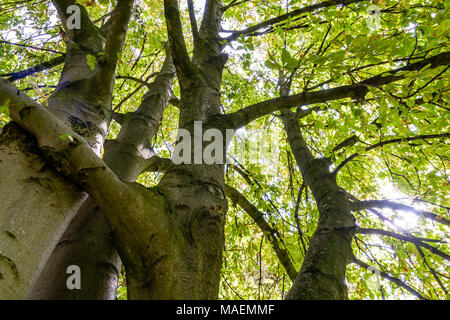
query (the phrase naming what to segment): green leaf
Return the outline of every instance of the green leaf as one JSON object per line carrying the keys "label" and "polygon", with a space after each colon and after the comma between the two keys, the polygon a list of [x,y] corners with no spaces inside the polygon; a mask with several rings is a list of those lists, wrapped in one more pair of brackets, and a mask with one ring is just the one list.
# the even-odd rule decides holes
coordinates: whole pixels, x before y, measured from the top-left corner
{"label": "green leaf", "polygon": [[362,110],[357,108],[353,108],[353,114],[355,118],[360,118],[363,112]]}
{"label": "green leaf", "polygon": [[281,69],[281,66],[276,63],[274,63],[274,62],[270,60],[266,60],[264,64],[265,64],[265,66],[271,69]]}
{"label": "green leaf", "polygon": [[71,142],[75,141],[74,140],[74,139],[70,134],[64,133],[65,134],[61,134],[60,137],[63,140],[69,140]]}
{"label": "green leaf", "polygon": [[97,58],[95,56],[88,54],[86,56],[88,66],[89,66],[92,71],[95,69],[95,66],[97,62]]}
{"label": "green leaf", "polygon": [[282,50],[281,57],[282,65],[285,66],[286,66],[291,59],[292,59],[290,53],[286,50],[288,49],[284,48]]}

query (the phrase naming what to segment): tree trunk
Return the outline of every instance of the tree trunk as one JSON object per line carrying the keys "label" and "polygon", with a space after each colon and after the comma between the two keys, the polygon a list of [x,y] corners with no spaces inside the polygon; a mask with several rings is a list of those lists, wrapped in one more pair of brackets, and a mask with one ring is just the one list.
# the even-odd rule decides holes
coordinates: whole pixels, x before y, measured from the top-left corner
{"label": "tree trunk", "polygon": [[345,276],[346,266],[351,260],[352,254],[351,245],[355,227],[355,220],[352,214],[344,192],[339,189],[336,183],[335,178],[329,171],[329,162],[325,159],[315,159],[309,150],[301,134],[296,115],[290,111],[284,110],[282,118],[292,151],[306,183],[310,187],[319,211],[319,218],[318,225],[310,241],[309,246],[300,270],[286,298],[291,299],[347,299],[347,288],[345,284]]}
{"label": "tree trunk", "polygon": [[[224,193],[224,178],[223,165],[189,164],[176,165],[172,164],[155,189],[162,194],[167,205],[164,213],[167,230],[141,237],[141,239],[151,238],[148,244],[152,251],[142,263],[142,257],[121,255],[127,270],[129,299],[215,299],[218,295],[224,236],[224,227],[227,202]],[[194,137],[194,121],[205,121],[219,112],[219,96],[216,84],[220,83],[220,73],[216,82],[208,82],[198,77],[198,82],[182,90],[180,102],[180,127],[189,131]],[[194,163],[195,146],[193,142],[190,163]],[[145,199],[149,206],[153,200]],[[204,129],[209,128],[205,124]]]}
{"label": "tree trunk", "polygon": [[[351,248],[352,239],[355,229],[355,220],[351,212],[349,204],[345,195],[337,186],[335,176],[330,173],[329,168],[330,163],[327,159],[314,157],[308,147],[301,133],[297,115],[287,108],[281,111],[281,117],[288,139],[291,148],[306,185],[310,188],[316,202],[319,213],[318,225],[311,239],[300,270],[286,298],[298,300],[339,299],[348,299],[347,289],[345,282],[346,265],[351,262],[353,254]],[[280,97],[289,96],[290,82],[285,79],[283,74],[280,70],[279,84],[280,88]]]}
{"label": "tree trunk", "polygon": [[[127,271],[128,295],[130,299],[216,299],[218,295],[224,236],[225,214],[227,210],[227,201],[225,197],[223,164],[195,164],[194,157],[195,152],[203,154],[203,145],[199,152],[192,143],[190,164],[173,164],[169,166],[157,187],[150,189],[156,198],[145,197],[143,205],[149,212],[154,211],[153,224],[142,230],[143,234],[138,238],[139,231],[135,231],[136,239],[117,230],[120,255]],[[216,123],[209,122],[220,114],[220,88],[222,72],[226,57],[221,53],[222,47],[218,40],[218,35],[221,7],[217,1],[208,1],[205,10],[205,17],[198,32],[194,26],[195,42],[194,56],[191,62],[186,50],[182,34],[177,2],[172,0],[164,1],[164,8],[173,58],[181,88],[179,129],[186,129],[194,137],[194,121],[202,121],[204,130],[210,127],[219,128]],[[158,217],[158,226],[153,225]],[[161,204],[154,200],[160,198]]]}
{"label": "tree trunk", "polygon": [[[116,250],[112,232],[107,219],[90,196],[70,225],[56,247],[30,297],[34,299],[92,299],[96,300],[115,299],[118,279],[121,266],[120,259]],[[171,86],[175,71],[171,57],[168,51],[166,62],[145,96],[139,108],[123,123],[117,139],[106,141],[105,146],[104,161],[122,180],[134,182],[142,171],[146,159],[151,158],[154,154],[150,146],[151,139],[157,133],[160,121],[171,97]],[[66,283],[67,276],[64,271],[68,265],[76,265],[80,267],[82,284],[80,290],[68,290]]]}
{"label": "tree trunk", "polygon": [[[58,162],[58,156],[52,149],[47,149],[43,158],[42,148],[39,152],[34,139],[11,123],[1,134],[0,171],[2,186],[8,186],[8,191],[2,192],[2,200],[0,206],[0,221],[2,221],[2,236],[7,237],[0,244],[0,251],[2,255],[0,266],[0,298],[19,299],[29,296],[34,285],[59,239],[87,196],[83,190],[76,186],[57,170],[65,165]],[[94,151],[100,155],[111,117],[111,100],[117,56],[123,44],[131,5],[130,1],[121,3],[122,9],[113,11],[117,24],[106,23],[102,31],[92,23],[84,7],[78,5],[81,9],[81,29],[67,29],[66,24],[68,6],[76,3],[72,0],[54,0],[54,4],[57,9],[68,38],[65,64],[58,85],[48,101],[48,110],[83,138]],[[113,57],[97,64],[94,70],[89,67],[86,60],[87,54],[96,55],[108,49]],[[115,38],[105,43],[105,35],[113,31]],[[69,132],[57,132],[62,139],[70,139],[65,136]],[[62,277],[66,276],[65,269],[58,271]],[[29,109],[20,116],[24,117],[29,113]],[[125,29],[121,28],[120,24],[125,25]]]}
{"label": "tree trunk", "polygon": [[0,199],[0,299],[19,299],[27,296],[32,285],[38,276],[57,241],[87,195],[52,169],[42,158],[35,144],[34,139],[16,124],[11,123],[4,128],[0,137],[0,182],[1,188]]}

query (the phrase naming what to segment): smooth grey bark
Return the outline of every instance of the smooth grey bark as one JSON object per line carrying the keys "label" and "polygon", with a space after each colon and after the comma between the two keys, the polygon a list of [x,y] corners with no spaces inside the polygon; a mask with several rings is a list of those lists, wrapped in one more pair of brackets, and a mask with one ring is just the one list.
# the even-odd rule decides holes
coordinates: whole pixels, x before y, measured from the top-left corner
{"label": "smooth grey bark", "polygon": [[34,139],[16,124],[12,123],[5,126],[0,137],[0,282],[0,299],[18,299],[25,298],[56,243],[73,216],[86,197],[82,190],[57,173],[43,160],[39,150],[35,147]]}
{"label": "smooth grey bark", "polygon": [[[107,167],[92,159],[97,164],[89,169],[76,169],[87,160],[79,157],[73,158],[69,152],[70,164],[76,166],[67,168],[70,178],[83,185],[104,211],[111,224],[119,252],[127,271],[128,292],[131,299],[212,299],[217,297],[219,285],[223,239],[224,216],[227,204],[223,191],[223,165],[170,165],[158,186],[148,189],[136,184],[123,183],[114,178]],[[211,37],[203,31],[203,49],[197,63],[189,67],[194,73],[181,75],[182,89],[180,105],[180,127],[193,131],[193,121],[200,120],[206,121],[220,112],[219,91],[222,65],[217,66],[216,59],[211,60],[207,54],[215,54],[220,47],[215,34],[212,45],[206,42]],[[184,66],[176,68],[184,72]],[[153,166],[153,161],[148,161],[149,166]],[[226,62],[220,55],[219,51],[220,61]]]}
{"label": "smooth grey bark", "polygon": [[[352,261],[353,255],[351,245],[356,226],[345,193],[340,190],[336,183],[335,177],[329,170],[330,163],[327,159],[315,158],[309,149],[301,133],[296,114],[287,109],[281,111],[281,117],[292,152],[306,184],[310,189],[316,202],[319,213],[318,225],[311,239],[300,270],[285,299],[306,300],[329,299],[348,299],[347,288],[345,284],[345,277],[346,265]],[[285,80],[283,75],[280,71],[280,96],[288,96],[290,82]]]}
{"label": "smooth grey bark", "polygon": [[[128,295],[130,299],[212,299],[217,297],[219,285],[223,239],[224,216],[227,204],[223,192],[223,165],[171,165],[157,187],[144,191],[141,187],[137,187],[138,202],[130,198],[126,201],[128,205],[123,214],[130,218],[118,228],[116,223],[112,220],[113,230],[118,248],[127,271]],[[206,123],[210,116],[220,114],[219,90],[220,86],[221,70],[225,61],[221,55],[216,33],[211,37],[208,28],[203,27],[201,53],[195,54],[195,66],[191,65],[192,73],[186,74],[178,62],[178,68],[181,72],[182,91],[180,105],[180,127],[193,131],[193,121],[202,120]],[[127,177],[128,171],[142,164],[129,157],[143,141],[135,142],[130,148],[130,139],[141,139],[142,133],[137,130],[136,122],[123,123],[123,132],[129,132],[126,136],[121,133],[117,140],[122,143],[108,143],[106,147],[105,162],[126,181],[134,181],[135,176]],[[153,217],[141,217],[143,212],[151,212],[157,210],[160,218],[152,222]],[[211,54],[218,57],[222,64],[217,65],[217,59],[209,60]],[[133,220],[134,211],[139,222]],[[108,215],[112,209],[104,208]],[[120,206],[116,206],[113,210],[120,211]],[[142,124],[148,125],[143,117]],[[216,10],[215,5],[208,10]],[[108,150],[112,150],[110,158]],[[158,207],[158,199],[162,202]],[[116,148],[123,149],[117,152]]]}
{"label": "smooth grey bark", "polygon": [[[0,267],[0,298],[18,299],[27,297],[58,240],[83,202],[87,195],[82,189],[71,182],[48,162],[43,160],[43,150],[37,151],[35,139],[31,137],[21,130],[14,130],[14,124],[9,124],[9,129],[2,130],[0,153],[0,170],[3,200],[0,206],[0,217],[2,234],[6,237],[0,243],[0,249],[3,258]],[[111,96],[114,79],[114,72],[117,58],[109,59],[91,70],[86,62],[86,54],[95,55],[112,47],[111,51],[118,50],[124,42],[124,32],[116,32],[116,38],[106,40],[104,32],[118,24],[123,23],[121,17],[113,19],[117,22],[109,25],[102,31],[91,22],[84,7],[80,6],[82,15],[82,29],[73,31],[66,29],[68,40],[64,67],[58,85],[48,101],[48,110],[82,136],[96,153],[100,153],[110,118]],[[55,0],[54,4],[58,11],[64,27],[65,26],[67,6],[76,3],[72,0]],[[49,156],[56,161],[57,155]],[[61,131],[58,136],[68,133]]]}
{"label": "smooth grey bark", "polygon": [[[93,299],[100,300],[116,298],[116,289],[121,265],[119,256],[115,248],[114,238],[107,219],[93,199],[89,197],[60,240],[41,275],[29,298],[36,299]],[[159,74],[149,88],[149,92],[144,96],[141,105],[124,122],[116,140],[107,140],[105,146],[104,161],[122,180],[134,182],[138,176],[148,165],[149,160],[155,155],[150,144],[153,136],[157,133],[161,119],[171,97],[171,86],[175,71],[169,51],[166,60]],[[80,266],[82,286],[80,290],[69,290],[66,285],[67,276],[63,271],[70,265],[76,265]]]}
{"label": "smooth grey bark", "polygon": [[[115,294],[119,273],[121,266],[120,259],[114,247],[114,242],[108,222],[93,199],[89,196],[82,205],[58,242],[30,293],[26,298],[31,299],[47,299],[56,300],[66,299],[79,300],[84,299],[112,300],[116,298]],[[81,289],[69,290],[66,283],[68,276],[66,270],[71,264],[80,267]]]}
{"label": "smooth grey bark", "polygon": [[[160,194],[154,197],[149,196],[143,197],[141,193],[147,193],[139,186],[130,187],[133,191],[127,190],[140,199],[134,206],[129,204],[125,209],[125,204],[134,201],[123,201],[118,205],[114,206],[110,203],[102,203],[109,218],[114,214],[112,224],[121,251],[128,273],[130,297],[140,298],[142,294],[146,297],[163,298],[177,297],[182,298],[194,297],[201,298],[212,298],[217,296],[221,261],[221,253],[223,237],[223,218],[222,213],[226,203],[223,193],[217,190],[217,181],[208,177],[212,172],[215,176],[219,175],[219,187],[221,183],[223,190],[223,169],[222,165],[214,166],[206,166],[200,167],[187,165],[167,173],[161,184],[162,187],[150,192]],[[198,202],[191,199],[175,199],[175,202],[185,202],[189,204],[173,204],[174,210],[183,211],[186,206],[199,207],[199,212],[190,212],[191,217],[183,217],[183,212],[178,218],[178,230],[168,233],[172,228],[167,225],[167,217],[162,218],[156,226],[150,226],[151,221],[141,221],[140,223],[133,219],[133,214],[130,215],[130,220],[140,231],[134,230],[136,234],[142,236],[129,239],[131,233],[123,219],[111,212],[135,212],[139,221],[142,217],[137,216],[143,212],[151,212],[155,210],[155,198],[166,199],[159,207],[166,207],[167,196],[161,196],[163,187],[168,190],[175,186],[175,192],[167,192],[174,198],[178,198],[180,185],[178,181],[184,184],[188,183],[192,195],[205,194],[207,198],[211,193],[213,198],[219,198],[220,204],[209,205],[208,201]],[[196,110],[192,113],[191,105],[185,106],[181,113],[185,119],[181,121],[185,127],[192,126],[193,121],[197,119],[206,119],[207,115],[219,113],[218,88],[220,84],[220,73],[219,79],[215,79],[213,87],[209,86],[208,79],[202,79],[202,83],[195,83],[184,91],[190,93],[183,95],[189,97],[187,102],[194,101]],[[141,265],[142,257],[149,254],[149,250],[157,255],[156,262],[160,261],[157,250],[162,247],[173,254],[176,250],[177,255],[169,255],[168,261],[175,259],[176,263],[170,264],[170,269],[176,268],[176,273],[165,272],[166,278],[161,280],[149,287],[148,278],[154,276],[155,263]],[[172,248],[166,248],[168,243],[180,241],[168,241],[167,236],[179,238],[180,229],[198,229],[196,225],[199,225],[198,235],[203,236],[203,225],[211,222],[207,215],[213,215],[213,228],[210,232],[221,241],[213,241],[215,247],[211,252],[206,245],[197,246],[195,239],[197,232],[188,232],[181,244]],[[159,241],[159,236],[150,238],[157,241],[155,246],[145,246],[145,253],[140,250],[145,243],[145,234],[155,228],[161,231],[163,241]],[[72,177],[76,182],[89,185],[90,175],[86,169],[85,178],[80,179],[81,170],[77,175]],[[32,131],[35,135],[39,135],[35,129],[36,121],[29,123],[23,123],[21,116],[17,113],[18,120],[28,129]],[[41,115],[40,107],[25,107],[31,110],[30,120]],[[94,198],[99,197],[103,200],[102,191],[95,188],[86,188]],[[179,171],[193,172],[199,179],[195,181],[191,181],[182,174],[180,176]],[[47,147],[39,143],[40,148],[52,149],[58,149],[60,143],[54,141]],[[62,171],[68,175],[71,170],[64,162]],[[210,278],[204,274],[213,273],[215,279],[213,287]],[[202,67],[216,67],[215,63],[207,62]],[[60,160],[60,156],[65,157],[71,155],[53,154],[54,158]],[[204,238],[203,243],[209,245],[211,238]],[[181,264],[180,253],[187,262]],[[78,137],[74,134],[77,146],[80,142]],[[170,283],[179,286],[175,291]],[[97,176],[97,170],[93,170],[92,176]],[[117,181],[113,181],[111,185],[121,184]],[[221,223],[214,223],[218,216]],[[198,71],[195,77],[202,78]],[[173,213],[165,208],[164,213]],[[215,259],[209,258],[212,251]],[[180,284],[184,282],[189,282],[188,286]],[[191,220],[200,217],[199,222]],[[176,185],[172,186],[172,181],[177,181]],[[205,97],[197,100],[199,95]],[[152,256],[145,260],[153,260]],[[186,247],[192,247],[186,252]],[[129,247],[137,246],[133,250]],[[207,211],[202,210],[207,206]],[[201,218],[206,214],[206,219]],[[207,60],[206,56],[201,60]],[[134,278],[139,281],[133,282]],[[173,219],[170,224],[174,224]],[[119,224],[122,228],[117,228]],[[186,278],[192,278],[187,281]]]}

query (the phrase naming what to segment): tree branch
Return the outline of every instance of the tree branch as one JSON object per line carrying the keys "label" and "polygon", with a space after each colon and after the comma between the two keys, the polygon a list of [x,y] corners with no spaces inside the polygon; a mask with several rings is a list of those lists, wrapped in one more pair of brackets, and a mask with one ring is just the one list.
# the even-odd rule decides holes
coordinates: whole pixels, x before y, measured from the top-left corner
{"label": "tree branch", "polygon": [[443,258],[448,261],[450,261],[450,256],[445,253],[426,243],[423,241],[441,241],[439,240],[434,240],[418,238],[413,236],[406,236],[393,232],[379,229],[359,228],[356,231],[356,233],[365,234],[374,234],[391,237],[395,238],[399,240],[410,242],[414,244],[427,249],[433,253]]}
{"label": "tree branch", "polygon": [[[61,20],[66,35],[67,35],[69,42],[72,42],[76,44],[89,52],[97,53],[102,51],[103,43],[98,40],[99,36],[102,32],[90,19],[89,15],[85,7],[74,0],[52,0],[55,7],[57,9],[58,15]],[[80,29],[72,28],[71,29],[67,28],[67,18],[71,15],[67,13],[67,8],[72,5],[75,5],[79,7],[81,16],[80,19],[81,27]]]}
{"label": "tree branch", "polygon": [[169,170],[173,167],[174,164],[171,159],[167,158],[162,158],[156,155],[146,160],[146,166],[143,171],[144,172],[165,172]]}
{"label": "tree branch", "polygon": [[115,73],[119,53],[121,52],[124,43],[128,28],[128,24],[131,14],[134,0],[118,0],[117,4],[113,12],[111,19],[111,23],[105,45],[104,55],[98,59],[98,63],[102,71],[98,73],[102,79],[111,79]]}
{"label": "tree branch", "polygon": [[[210,36],[217,37],[219,30],[218,31],[219,26],[217,22],[218,14],[218,10],[222,10],[220,0],[206,0],[203,16],[202,22],[200,28],[200,34],[208,36],[209,33]],[[219,12],[219,17],[221,14]]]}
{"label": "tree branch", "polygon": [[418,210],[416,208],[389,200],[368,200],[364,201],[350,202],[353,211],[357,211],[366,209],[371,208],[388,208],[393,210],[410,211],[416,214],[432,220],[446,225],[450,225],[450,220],[449,220],[434,213],[428,211]]}
{"label": "tree branch", "polygon": [[[105,147],[105,154],[104,159],[121,178],[127,181],[133,182],[137,179],[138,175],[145,171],[162,171],[163,165],[157,162],[158,158],[152,148],[151,141],[158,131],[165,110],[171,98],[173,93],[171,89],[174,76],[175,76],[175,68],[171,57],[170,50],[166,50],[166,58],[162,68],[153,82],[148,85],[148,92],[143,96],[141,104],[135,112],[125,114],[120,120],[122,126],[116,140],[109,140]],[[108,161],[110,156],[117,161]]]}
{"label": "tree branch", "polygon": [[359,229],[355,232],[357,233],[366,234],[376,234],[395,238],[404,241],[412,242],[416,241],[437,242],[442,242],[442,240],[434,239],[420,238],[413,236],[408,235],[408,236],[396,233],[391,231],[379,229],[367,228],[357,228]]}
{"label": "tree branch", "polygon": [[177,75],[180,81],[180,86],[185,86],[190,78],[194,77],[195,73],[194,68],[187,51],[184,39],[180,15],[177,0],[164,0],[164,11],[168,34],[173,60],[177,71]]}
{"label": "tree branch", "polygon": [[65,59],[65,55],[62,55],[57,57],[29,68],[24,70],[0,75],[4,77],[8,76],[7,80],[13,82],[24,78],[34,74],[54,67],[63,63],[64,63]]}
{"label": "tree branch", "polygon": [[[146,81],[142,79],[137,78],[132,76],[124,75],[118,75],[117,74],[116,79],[125,79],[134,81],[139,83],[147,87],[147,89],[150,85],[151,87],[151,83]],[[157,76],[159,72],[156,72],[148,76],[150,78]]]}
{"label": "tree branch", "polygon": [[[81,188],[90,194],[106,216],[114,232],[114,236],[117,240],[119,252],[127,270],[141,265],[143,261],[139,257],[148,252],[147,241],[142,242],[146,235],[157,232],[156,230],[168,230],[167,204],[160,192],[147,188],[135,183],[127,183],[121,180],[90,147],[85,140],[52,114],[49,110],[31,99],[6,80],[0,78],[0,104],[9,104],[10,117],[37,139],[37,145],[46,161],[60,176],[68,178]],[[62,134],[66,135],[66,138],[62,138]]]}
{"label": "tree branch", "polygon": [[267,222],[264,218],[263,214],[254,206],[238,191],[229,185],[225,185],[225,193],[233,202],[238,204],[241,208],[245,210],[262,231],[267,234],[272,247],[280,262],[283,266],[288,274],[291,280],[294,281],[296,276],[297,276],[297,272],[288,254],[285,250],[281,248],[278,240],[277,233]]}
{"label": "tree branch", "polygon": [[[420,135],[412,137],[398,138],[388,140],[380,142],[365,148],[365,151],[369,151],[376,148],[386,145],[395,143],[399,143],[407,141],[421,140],[430,139],[442,138],[446,138],[450,137],[450,133],[444,133],[442,134],[424,135]],[[336,168],[333,172],[335,176],[345,165],[356,157],[360,155],[359,153],[355,153],[350,156],[342,161]]]}
{"label": "tree branch", "polygon": [[225,126],[236,129],[239,128],[258,118],[279,110],[296,106],[301,106],[308,105],[346,98],[353,98],[358,100],[362,100],[368,92],[367,87],[379,87],[383,85],[403,79],[406,75],[397,73],[408,71],[412,71],[419,70],[428,65],[432,68],[450,64],[450,52],[444,52],[434,56],[409,65],[385,72],[355,84],[349,85],[317,91],[305,92],[285,97],[281,97],[268,100],[251,105],[232,113],[219,116],[226,122]]}
{"label": "tree branch", "polygon": [[[66,176],[83,188],[99,203],[107,207],[112,205],[110,200],[125,201],[128,196],[128,185],[122,182],[105,164],[90,147],[85,140],[52,114],[48,109],[42,106],[23,93],[16,87],[4,79],[0,79],[0,104],[8,105],[11,118],[36,138],[39,147],[48,163],[61,175]],[[113,223],[120,223],[115,217],[110,217]],[[63,134],[68,138],[62,138]]]}
{"label": "tree branch", "polygon": [[112,14],[111,20],[111,24],[105,45],[105,54],[116,61],[117,61],[117,55],[121,50],[126,36],[128,23],[131,15],[134,0],[118,0],[117,4]]}
{"label": "tree branch", "polygon": [[419,254],[423,260],[424,263],[428,268],[432,274],[438,284],[445,293],[447,295],[449,294],[447,289],[446,288],[443,284],[439,277],[434,268],[429,265],[425,255],[422,249],[417,245],[415,245],[417,250],[418,250]]}
{"label": "tree branch", "polygon": [[330,0],[298,9],[297,9],[287,13],[274,18],[270,19],[247,28],[239,31],[235,31],[233,34],[226,38],[229,42],[236,40],[240,35],[245,35],[250,34],[256,31],[264,28],[269,27],[286,20],[300,15],[306,13],[314,11],[318,9],[325,8],[338,5],[348,5],[352,3],[361,2],[367,0]]}
{"label": "tree branch", "polygon": [[353,146],[354,145],[361,140],[355,135],[353,135],[351,136],[340,143],[334,147],[332,151],[335,152],[336,152],[344,148]]}
{"label": "tree branch", "polygon": [[238,0],[233,0],[229,2],[224,8],[224,12],[229,9],[235,6],[237,6],[243,4],[247,2],[251,1],[253,0],[243,0],[239,2]]}
{"label": "tree branch", "polygon": [[189,15],[191,27],[194,43],[194,44],[198,42],[199,38],[199,33],[196,19],[195,14],[195,10],[193,0],[189,0],[187,1],[188,7]]}
{"label": "tree branch", "polygon": [[[384,278],[398,285],[398,286],[403,288],[415,296],[422,300],[428,300],[424,296],[410,286],[400,279],[392,276],[385,272],[381,271],[378,270],[379,274]],[[374,270],[371,266],[355,257],[354,258],[352,262],[361,267],[365,269],[369,269]]]}
{"label": "tree branch", "polygon": [[28,45],[17,43],[13,43],[8,41],[0,40],[0,43],[8,44],[11,45],[16,46],[33,49],[34,50],[44,51],[54,53],[61,54],[62,56],[63,52],[62,52],[50,49],[44,48]]}

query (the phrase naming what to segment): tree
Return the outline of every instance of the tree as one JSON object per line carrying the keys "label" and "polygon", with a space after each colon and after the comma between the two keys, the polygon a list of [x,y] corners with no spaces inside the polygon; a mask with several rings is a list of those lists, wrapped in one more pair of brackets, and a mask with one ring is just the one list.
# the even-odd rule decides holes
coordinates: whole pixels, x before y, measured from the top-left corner
{"label": "tree", "polygon": [[[127,299],[190,299],[247,298],[330,299],[397,297],[428,299],[448,298],[448,194],[448,87],[446,81],[450,53],[446,52],[448,8],[439,1],[374,1],[353,0],[257,2],[233,0],[223,4],[216,0],[199,3],[169,0],[159,2],[54,0],[50,2],[0,2],[2,24],[0,98],[3,125],[0,140],[0,297],[12,299],[114,299],[119,278],[126,279]],[[82,289],[70,290],[67,284],[69,266],[79,266]],[[389,282],[370,286],[368,269]]]}

